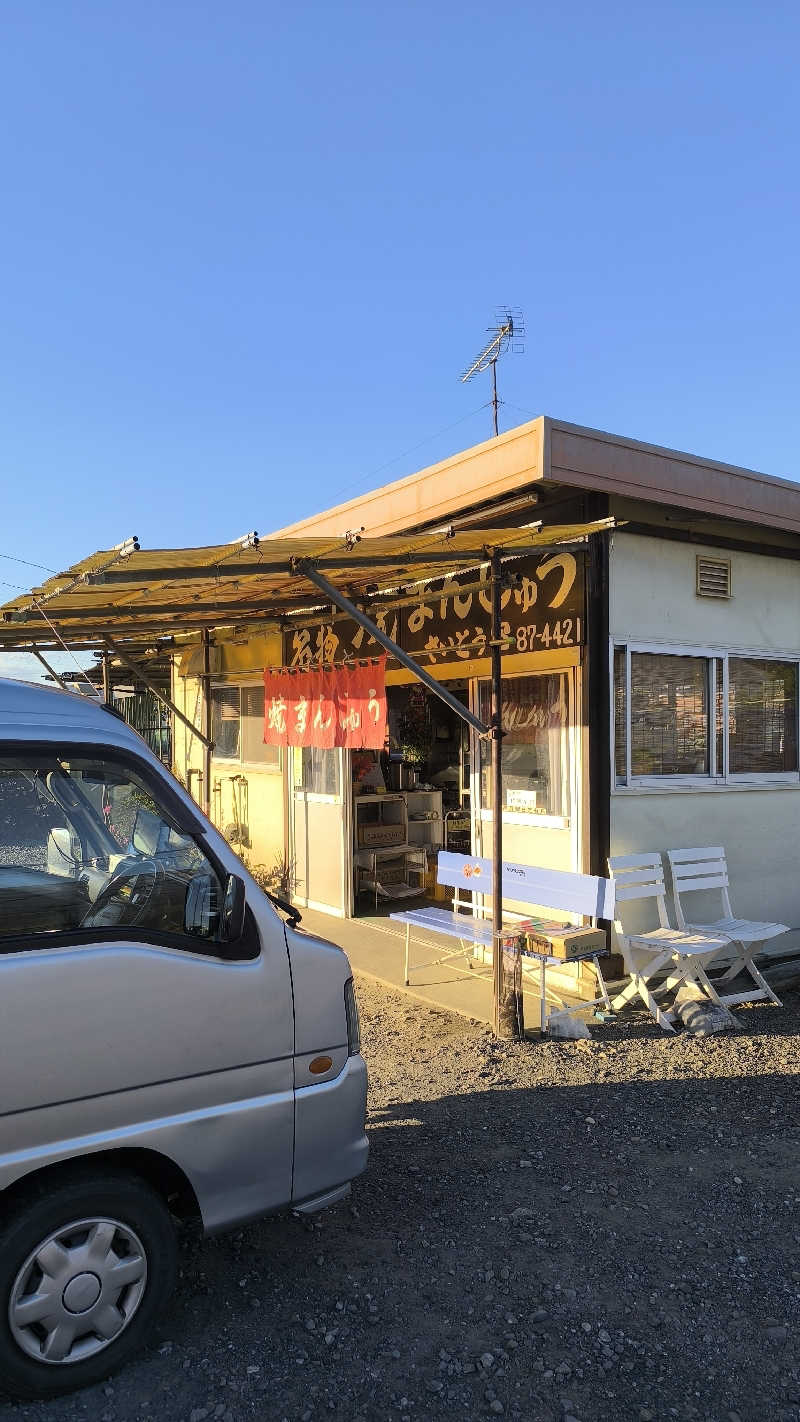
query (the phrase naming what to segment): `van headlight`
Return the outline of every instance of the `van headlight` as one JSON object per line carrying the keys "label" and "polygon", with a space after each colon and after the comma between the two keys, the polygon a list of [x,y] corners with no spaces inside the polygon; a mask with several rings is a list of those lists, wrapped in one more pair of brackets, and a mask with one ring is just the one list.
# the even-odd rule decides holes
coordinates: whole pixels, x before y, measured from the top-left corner
{"label": "van headlight", "polygon": [[344,985],[344,1000],[347,1028],[348,1055],[359,1055],[361,1048],[359,1015],[352,976]]}

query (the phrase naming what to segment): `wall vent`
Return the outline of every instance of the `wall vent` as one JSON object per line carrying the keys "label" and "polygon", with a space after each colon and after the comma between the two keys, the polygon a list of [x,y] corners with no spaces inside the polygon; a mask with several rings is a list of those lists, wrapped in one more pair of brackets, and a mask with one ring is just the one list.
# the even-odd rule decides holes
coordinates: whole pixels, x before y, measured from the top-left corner
{"label": "wall vent", "polygon": [[728,599],[732,596],[731,585],[731,560],[719,559],[698,555],[696,559],[696,594],[701,597],[722,598]]}

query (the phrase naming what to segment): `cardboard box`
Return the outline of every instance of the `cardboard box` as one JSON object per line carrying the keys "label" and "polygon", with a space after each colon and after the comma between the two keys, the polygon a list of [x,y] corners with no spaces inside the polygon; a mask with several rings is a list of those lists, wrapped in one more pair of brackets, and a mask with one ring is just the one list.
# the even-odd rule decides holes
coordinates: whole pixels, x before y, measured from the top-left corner
{"label": "cardboard box", "polygon": [[565,962],[571,962],[607,952],[606,934],[601,929],[581,927],[562,923],[537,920],[524,920],[518,927],[525,937],[527,951],[536,954],[544,954]]}

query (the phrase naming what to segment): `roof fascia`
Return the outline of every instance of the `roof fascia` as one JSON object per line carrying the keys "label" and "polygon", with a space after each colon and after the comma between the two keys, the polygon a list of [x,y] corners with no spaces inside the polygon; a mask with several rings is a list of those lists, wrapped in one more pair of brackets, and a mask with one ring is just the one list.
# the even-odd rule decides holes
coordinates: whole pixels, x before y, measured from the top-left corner
{"label": "roof fascia", "polygon": [[592,490],[713,516],[721,520],[755,524],[800,534],[800,485],[792,481],[671,449],[552,419],[545,418],[545,478],[561,486]]}
{"label": "roof fascia", "polygon": [[447,519],[463,510],[524,488],[542,478],[542,453],[544,417],[534,420],[460,452],[439,463],[359,496],[270,534],[269,538],[293,537],[305,534],[342,536],[347,530],[364,528],[366,538],[406,533],[420,526]]}

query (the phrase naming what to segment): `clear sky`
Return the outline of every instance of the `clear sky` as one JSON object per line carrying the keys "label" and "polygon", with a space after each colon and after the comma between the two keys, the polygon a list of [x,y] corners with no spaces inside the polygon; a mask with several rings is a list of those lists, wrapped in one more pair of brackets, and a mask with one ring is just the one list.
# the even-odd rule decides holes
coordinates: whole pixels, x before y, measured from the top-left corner
{"label": "clear sky", "polygon": [[[186,0],[7,0],[0,11],[0,156],[2,173],[0,371],[0,551],[58,568],[136,532],[145,547],[225,541],[255,527],[263,532],[443,457],[490,434],[487,377],[463,387],[458,379],[499,302],[523,308],[528,328],[525,354],[507,357],[500,371],[503,428],[542,413],[800,479],[798,384],[798,91],[799,7],[789,3],[517,4],[438,0],[393,5]],[[0,580],[30,586],[37,571],[0,557]]]}

